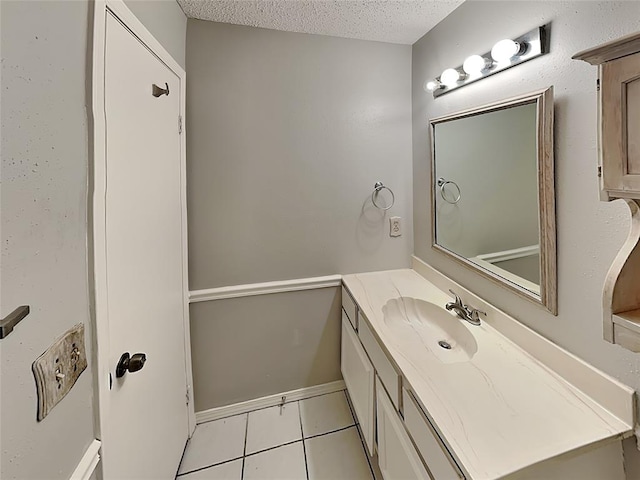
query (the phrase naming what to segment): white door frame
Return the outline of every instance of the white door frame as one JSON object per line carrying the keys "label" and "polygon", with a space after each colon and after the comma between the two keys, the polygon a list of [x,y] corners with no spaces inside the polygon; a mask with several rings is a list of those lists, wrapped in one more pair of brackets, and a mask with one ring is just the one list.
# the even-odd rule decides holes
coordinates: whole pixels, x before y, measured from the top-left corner
{"label": "white door frame", "polygon": [[[164,48],[126,6],[122,0],[95,0],[94,7],[92,84],[93,144],[93,175],[89,175],[92,194],[91,215],[89,219],[89,281],[92,289],[93,347],[94,397],[96,437],[102,441],[102,456],[109,455],[109,444],[105,445],[103,437],[109,418],[109,375],[111,370],[109,348],[109,322],[107,298],[106,219],[106,130],[104,75],[106,36],[105,19],[110,10],[130,31],[180,79],[180,116],[185,119],[186,83],[186,73]],[[185,334],[184,338],[186,373],[188,395],[192,397],[192,376],[189,312],[186,188],[186,138],[184,124],[180,141],[180,154],[182,221],[182,255],[183,265],[182,274],[183,304]],[[189,437],[193,433],[196,424],[193,398],[190,398],[188,408]]]}

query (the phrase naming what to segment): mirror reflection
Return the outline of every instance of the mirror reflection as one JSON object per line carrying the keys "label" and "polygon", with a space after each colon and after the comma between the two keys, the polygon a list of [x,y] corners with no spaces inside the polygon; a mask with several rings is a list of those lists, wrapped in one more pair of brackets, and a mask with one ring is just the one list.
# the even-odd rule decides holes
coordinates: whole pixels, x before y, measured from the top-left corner
{"label": "mirror reflection", "polygon": [[[433,162],[432,169],[433,241],[434,247],[500,281],[515,285],[519,291],[540,300],[543,288],[555,287],[555,280],[545,277],[555,274],[555,215],[553,205],[551,140],[540,133],[551,129],[543,124],[545,119],[551,123],[550,106],[546,115],[540,107],[541,95],[533,95],[521,99],[432,120]],[[539,179],[551,176],[551,196],[539,188]],[[549,203],[540,208],[539,199]],[[547,232],[541,232],[541,225],[546,226]],[[551,172],[544,173],[544,168],[550,168]],[[544,255],[544,248],[551,250]],[[547,238],[552,233],[553,239]]]}

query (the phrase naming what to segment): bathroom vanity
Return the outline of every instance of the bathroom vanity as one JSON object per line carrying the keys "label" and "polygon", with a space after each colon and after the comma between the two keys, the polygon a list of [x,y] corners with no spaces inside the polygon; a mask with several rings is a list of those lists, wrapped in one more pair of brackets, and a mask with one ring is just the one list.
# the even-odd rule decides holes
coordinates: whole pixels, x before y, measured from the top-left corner
{"label": "bathroom vanity", "polygon": [[[504,478],[515,480],[538,478],[548,480],[566,478],[624,480],[621,440],[632,435],[634,422],[634,391],[573,356],[459,286],[415,257],[413,269],[347,275],[343,277],[341,366],[350,399],[370,455],[377,460],[384,479],[485,480]],[[466,322],[444,308],[452,299],[449,288],[459,294],[464,302],[486,312],[479,327]]]}

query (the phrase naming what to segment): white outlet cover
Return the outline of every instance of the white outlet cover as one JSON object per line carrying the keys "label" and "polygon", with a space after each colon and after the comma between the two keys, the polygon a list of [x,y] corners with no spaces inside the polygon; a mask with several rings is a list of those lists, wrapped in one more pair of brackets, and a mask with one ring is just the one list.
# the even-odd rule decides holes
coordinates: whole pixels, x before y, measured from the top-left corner
{"label": "white outlet cover", "polygon": [[402,235],[402,226],[401,217],[400,217],[394,216],[396,217],[390,217],[389,221],[390,223],[390,231],[389,235],[392,237],[398,237]]}

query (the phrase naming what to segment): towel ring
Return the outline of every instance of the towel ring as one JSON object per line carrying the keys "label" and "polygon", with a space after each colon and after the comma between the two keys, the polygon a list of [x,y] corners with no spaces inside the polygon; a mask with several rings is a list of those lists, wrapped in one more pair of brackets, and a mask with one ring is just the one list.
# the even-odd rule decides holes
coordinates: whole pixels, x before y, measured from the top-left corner
{"label": "towel ring", "polygon": [[[461,191],[458,185],[454,181],[450,181],[441,177],[437,179],[437,184],[440,188],[440,192],[442,199],[446,202],[450,204],[456,204],[460,201],[461,197]],[[457,190],[457,195],[454,196],[454,200],[452,201],[446,198],[445,193],[445,187],[449,184],[454,185]]]}
{"label": "towel ring", "polygon": [[[374,187],[374,191],[372,192],[371,199],[374,206],[379,209],[385,211],[390,209],[394,205],[395,201],[395,196],[392,190],[379,181],[375,183]],[[382,207],[376,203],[376,199],[379,192],[383,190],[384,189],[389,191],[391,195],[392,199],[390,205],[386,207]]]}

